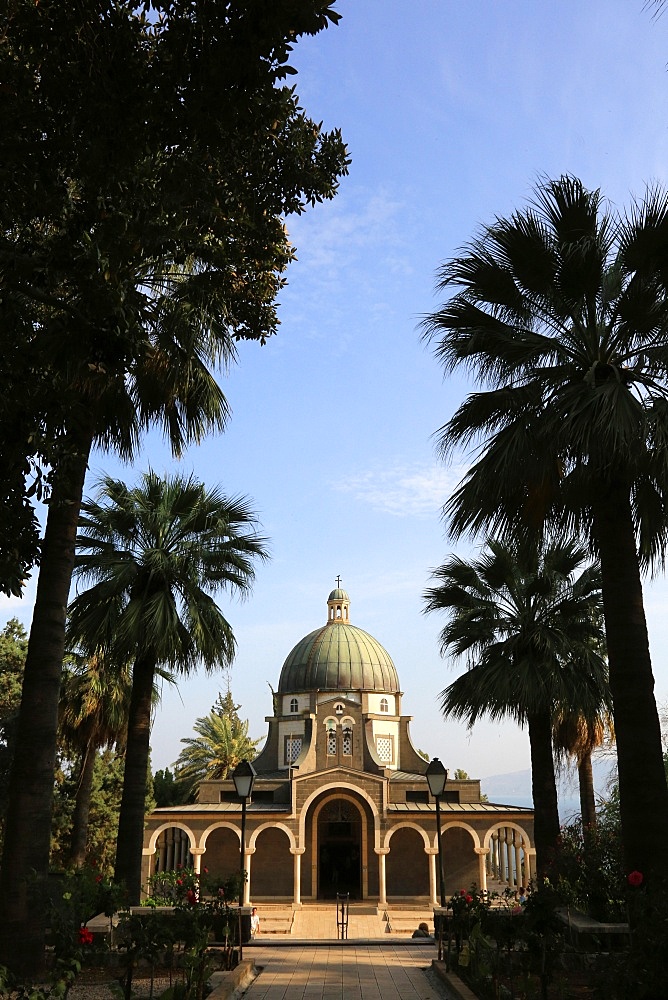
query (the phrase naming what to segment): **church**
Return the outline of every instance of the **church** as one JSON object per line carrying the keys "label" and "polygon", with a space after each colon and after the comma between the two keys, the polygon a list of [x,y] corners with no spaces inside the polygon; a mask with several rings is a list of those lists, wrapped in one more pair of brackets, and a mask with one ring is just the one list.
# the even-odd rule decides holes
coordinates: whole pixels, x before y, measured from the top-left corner
{"label": "church", "polygon": [[[402,714],[402,693],[396,668],[389,654],[375,638],[351,622],[349,595],[338,586],[328,596],[326,622],[297,642],[283,663],[263,748],[253,762],[256,776],[246,812],[245,843],[241,845],[242,807],[232,778],[202,782],[195,804],[155,809],[147,818],[143,854],[142,882],[157,871],[188,867],[226,877],[239,871],[242,847],[247,875],[243,902],[286,902],[298,908],[305,902],[334,898],[337,893],[349,893],[351,899],[387,906],[388,900],[417,899],[438,906],[439,892],[436,806],[425,777],[428,763],[410,741],[410,716]],[[439,800],[445,889],[448,895],[473,884],[486,890],[488,883],[517,886],[535,875],[532,809],[489,803],[481,797],[479,780],[449,778]]]}

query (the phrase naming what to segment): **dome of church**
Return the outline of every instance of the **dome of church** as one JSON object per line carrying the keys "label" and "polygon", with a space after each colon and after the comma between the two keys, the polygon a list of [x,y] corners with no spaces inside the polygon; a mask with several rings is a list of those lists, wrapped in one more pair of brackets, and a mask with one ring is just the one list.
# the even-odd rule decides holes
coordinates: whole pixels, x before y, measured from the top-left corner
{"label": "dome of church", "polygon": [[331,691],[349,691],[358,690],[389,693],[399,692],[399,683],[396,669],[390,656],[381,644],[368,633],[349,623],[349,598],[346,591],[336,588],[328,597],[328,620],[325,625],[308,634],[295,645],[283,664],[278,687],[280,694],[314,690]]}

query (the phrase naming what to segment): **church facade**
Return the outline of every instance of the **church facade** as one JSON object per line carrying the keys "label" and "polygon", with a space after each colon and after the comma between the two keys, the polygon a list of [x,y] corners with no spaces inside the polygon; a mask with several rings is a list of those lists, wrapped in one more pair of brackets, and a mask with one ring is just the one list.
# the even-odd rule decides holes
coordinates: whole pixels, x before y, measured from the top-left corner
{"label": "church facade", "polygon": [[[143,884],[151,873],[183,866],[223,877],[239,872],[242,845],[247,876],[244,901],[291,901],[296,907],[307,901],[335,898],[337,891],[382,906],[394,899],[419,898],[438,904],[436,811],[425,776],[428,763],[412,745],[409,729],[411,717],[402,714],[402,698],[397,671],[389,654],[376,639],[351,623],[349,594],[337,587],[327,598],[327,622],[297,642],[283,664],[264,747],[253,763],[257,775],[247,809],[245,844],[241,845],[241,806],[232,779],[202,782],[195,804],[155,809],[147,818],[143,856]],[[475,885],[486,889],[489,880],[517,886],[534,875],[533,810],[482,801],[479,780],[449,779],[440,802],[444,877],[447,894]]]}

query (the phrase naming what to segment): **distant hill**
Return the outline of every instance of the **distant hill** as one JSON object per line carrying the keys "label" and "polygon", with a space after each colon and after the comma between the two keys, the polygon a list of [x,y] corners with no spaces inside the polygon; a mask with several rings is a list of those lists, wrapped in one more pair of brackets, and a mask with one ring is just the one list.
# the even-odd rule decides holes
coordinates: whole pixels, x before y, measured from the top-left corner
{"label": "distant hill", "polygon": [[[489,776],[481,779],[481,790],[488,798],[491,803],[533,807],[530,770],[523,770],[508,773]],[[558,781],[559,813],[562,822],[567,822],[573,817],[579,815],[579,796],[576,770],[571,770]],[[614,760],[606,757],[594,762],[594,781],[597,795],[604,796],[608,778],[614,766]]]}

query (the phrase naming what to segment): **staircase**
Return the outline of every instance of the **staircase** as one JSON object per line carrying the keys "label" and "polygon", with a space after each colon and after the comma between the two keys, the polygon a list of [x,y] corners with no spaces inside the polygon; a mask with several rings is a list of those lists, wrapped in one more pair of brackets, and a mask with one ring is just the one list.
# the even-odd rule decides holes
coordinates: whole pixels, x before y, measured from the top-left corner
{"label": "staircase", "polygon": [[384,911],[383,920],[385,924],[386,932],[396,936],[411,937],[420,923],[426,923],[429,929],[430,934],[433,934],[433,908],[427,903],[422,904],[417,903],[398,903],[388,904]]}

